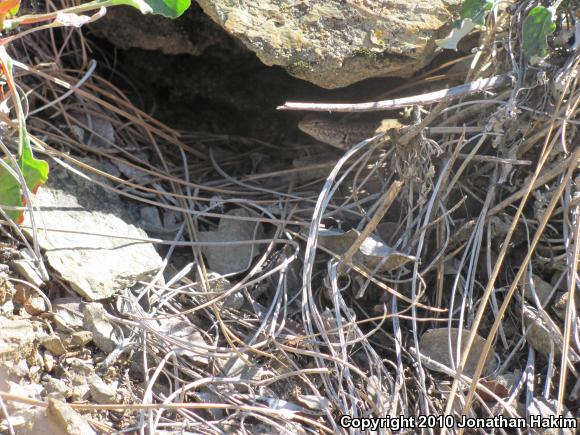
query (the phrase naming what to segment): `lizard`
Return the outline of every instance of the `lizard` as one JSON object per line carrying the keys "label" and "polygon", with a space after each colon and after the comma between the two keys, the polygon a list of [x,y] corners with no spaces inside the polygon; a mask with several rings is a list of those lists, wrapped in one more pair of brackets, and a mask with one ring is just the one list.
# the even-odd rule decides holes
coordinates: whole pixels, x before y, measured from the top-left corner
{"label": "lizard", "polygon": [[329,145],[342,149],[347,149],[366,139],[370,138],[382,132],[387,132],[393,129],[398,130],[405,126],[397,119],[386,119],[376,122],[355,122],[347,123],[317,116],[308,115],[299,122],[298,127],[301,131],[318,140]]}

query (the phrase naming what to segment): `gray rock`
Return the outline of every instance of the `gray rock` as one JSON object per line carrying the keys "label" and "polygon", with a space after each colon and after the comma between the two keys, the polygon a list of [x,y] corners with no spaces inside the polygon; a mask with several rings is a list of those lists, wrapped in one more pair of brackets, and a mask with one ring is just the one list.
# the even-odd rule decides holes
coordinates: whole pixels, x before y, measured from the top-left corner
{"label": "gray rock", "polygon": [[85,401],[89,399],[90,394],[90,390],[89,385],[85,383],[86,384],[81,384],[72,386],[71,389],[71,395],[70,397],[71,401],[75,402],[80,401]]}
{"label": "gray rock", "polygon": [[94,374],[94,368],[91,362],[89,361],[78,358],[71,358],[66,361],[69,363],[69,371],[71,375],[71,380],[78,384],[83,383],[87,383],[86,378]]}
{"label": "gray rock", "polygon": [[459,0],[421,2],[401,0],[386,2],[382,0],[314,0],[290,4],[284,0],[233,1],[229,0],[196,0],[205,12],[228,33],[234,36],[257,55],[264,64],[282,66],[292,75],[326,88],[342,87],[367,78],[382,76],[407,76],[428,64],[435,55],[435,41],[452,21],[451,13],[463,2]]}
{"label": "gray rock", "polygon": [[4,303],[0,305],[0,312],[2,313],[9,314],[14,312],[15,308],[14,302],[11,299],[4,302]]}
{"label": "gray rock", "polygon": [[41,273],[35,263],[32,256],[25,250],[21,251],[22,259],[14,260],[11,264],[14,269],[22,276],[24,280],[38,287],[42,286],[44,282],[41,276]]}
{"label": "gray rock", "polygon": [[[260,239],[262,234],[261,224],[255,222],[251,217],[252,215],[245,209],[233,209],[221,218],[217,231],[198,232],[198,240],[202,242],[222,242],[249,241],[253,239]],[[233,245],[229,246],[225,245],[217,246],[208,245],[201,248],[208,261],[209,269],[222,275],[244,271],[250,267],[253,257],[259,254],[260,245],[242,244],[244,245]],[[227,216],[242,217],[248,218],[248,220],[240,220],[228,219]],[[256,224],[259,227],[256,232]]]}
{"label": "gray rock", "polygon": [[84,318],[83,324],[84,328],[92,333],[94,342],[97,347],[104,352],[109,353],[113,351],[120,341],[116,334],[113,325],[105,318],[105,311],[102,305],[98,303],[90,303],[85,305],[83,312]]}
{"label": "gray rock", "polygon": [[[533,287],[537,297],[542,305],[546,304],[550,296],[553,291],[553,286],[547,282],[537,275],[533,274],[531,278]],[[533,296],[532,290],[528,281],[527,276],[523,282],[524,297],[530,302],[535,303],[535,300]]]}
{"label": "gray rock", "polygon": [[103,404],[118,403],[116,386],[105,383],[98,375],[92,375],[88,380],[89,389],[91,397],[95,402],[99,404]]}
{"label": "gray rock", "polygon": [[51,420],[56,423],[70,435],[96,435],[96,433],[84,418],[79,414],[69,405],[63,402],[53,399],[49,399],[48,402],[47,414]]}
{"label": "gray rock", "polygon": [[141,220],[147,227],[154,228],[158,230],[163,230],[163,223],[158,208],[153,206],[148,206],[140,208],[140,214]]}
{"label": "gray rock", "polygon": [[71,395],[71,390],[69,386],[62,380],[57,378],[51,377],[47,377],[47,378],[44,384],[45,391],[48,397],[57,399],[62,400],[69,398]]}
{"label": "gray rock", "polygon": [[[162,260],[152,244],[112,237],[118,235],[123,237],[146,238],[148,234],[125,221],[134,216],[133,211],[125,208],[118,196],[82,178],[57,169],[53,171],[48,184],[40,188],[34,198],[34,205],[39,208],[35,213],[35,221],[39,227],[38,236],[39,243],[51,267],[82,297],[92,301],[109,297],[124,288],[133,286],[138,281],[153,276],[161,266]],[[30,216],[26,213],[24,225],[30,225]],[[27,235],[31,237],[31,229],[23,229]],[[42,231],[42,228],[55,229],[60,231]],[[105,236],[94,236],[89,233],[103,234]]]}
{"label": "gray rock", "polygon": [[54,320],[58,330],[63,331],[70,331],[70,329],[74,329],[81,328],[83,324],[82,307],[83,303],[80,297],[69,297],[56,299],[52,302],[53,312],[55,313]]}

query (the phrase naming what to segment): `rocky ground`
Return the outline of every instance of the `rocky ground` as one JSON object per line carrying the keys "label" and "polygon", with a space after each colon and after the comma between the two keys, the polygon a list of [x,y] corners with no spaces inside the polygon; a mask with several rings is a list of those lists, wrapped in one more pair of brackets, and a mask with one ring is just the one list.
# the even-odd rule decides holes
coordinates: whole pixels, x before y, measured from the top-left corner
{"label": "rocky ground", "polygon": [[[451,414],[477,416],[577,416],[580,385],[577,372],[580,350],[577,335],[578,179],[576,57],[572,12],[563,8],[546,59],[532,66],[522,60],[517,43],[529,7],[521,1],[487,15],[487,29],[479,28],[461,41],[458,52],[436,50],[435,40],[447,34],[463,2],[301,1],[236,2],[199,0],[181,20],[169,21],[117,7],[88,28],[48,38],[34,35],[11,46],[16,59],[39,66],[18,78],[30,111],[27,121],[37,156],[50,162],[50,177],[33,198],[34,209],[18,227],[3,220],[0,237],[0,432],[21,434],[158,433],[338,433],[341,414],[371,417]],[[329,118],[339,125],[396,118],[397,129],[344,150],[318,142],[296,129],[304,113],[276,111],[286,101],[361,102],[416,96],[416,103],[375,114],[347,114]],[[421,104],[422,95],[492,76],[507,77],[502,87]],[[2,123],[4,141],[15,150],[17,132]],[[85,83],[69,96],[59,83],[79,84]],[[86,53],[99,61],[94,72]]]}

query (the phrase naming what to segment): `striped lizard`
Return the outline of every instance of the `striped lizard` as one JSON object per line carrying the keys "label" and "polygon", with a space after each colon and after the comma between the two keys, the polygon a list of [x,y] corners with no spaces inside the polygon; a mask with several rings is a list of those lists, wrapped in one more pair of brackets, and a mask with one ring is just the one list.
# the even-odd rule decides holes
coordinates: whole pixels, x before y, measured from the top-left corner
{"label": "striped lizard", "polygon": [[347,149],[356,144],[377,134],[394,129],[398,130],[404,126],[398,119],[386,119],[376,122],[355,122],[348,123],[311,115],[306,117],[299,122],[298,127],[301,131],[318,140],[329,145],[342,149]]}

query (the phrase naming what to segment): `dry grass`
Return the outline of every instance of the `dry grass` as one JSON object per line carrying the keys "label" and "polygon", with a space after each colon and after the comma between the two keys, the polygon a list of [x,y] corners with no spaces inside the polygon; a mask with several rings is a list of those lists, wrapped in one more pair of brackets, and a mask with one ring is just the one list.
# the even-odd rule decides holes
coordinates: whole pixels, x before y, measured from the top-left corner
{"label": "dry grass", "polygon": [[[509,72],[514,79],[508,90],[440,103],[414,111],[414,123],[427,127],[479,127],[480,132],[427,135],[423,129],[398,138],[381,138],[356,145],[339,159],[311,167],[327,168],[327,178],[302,181],[310,167],[267,170],[253,164],[257,152],[267,161],[306,151],[253,141],[192,132],[176,132],[135,107],[119,89],[90,69],[90,45],[76,29],[59,35],[31,37],[12,47],[16,59],[29,66],[18,71],[20,85],[28,94],[31,130],[38,154],[77,173],[82,171],[102,186],[129,200],[180,213],[179,229],[154,242],[164,246],[165,269],[156,278],[118,296],[124,307],[110,318],[124,329],[125,342],[108,361],[129,377],[134,393],[131,404],[110,406],[76,405],[78,409],[102,411],[95,418],[103,428],[115,422],[115,429],[202,433],[239,432],[340,432],[339,416],[371,417],[451,414],[524,416],[532,400],[552,401],[557,409],[578,413],[579,381],[576,366],[580,345],[575,298],[579,249],[578,156],[578,54],[562,50],[541,67],[526,67],[517,48],[525,7],[523,2],[512,14],[502,13],[482,38],[481,48],[465,77],[466,81]],[[247,269],[230,277],[232,286],[226,293],[214,292],[197,233],[216,228],[217,219],[232,219],[224,211],[243,207],[256,217],[242,218],[263,224],[268,237],[255,245],[259,252]],[[381,235],[390,246],[419,260],[389,272],[372,270],[346,256],[317,248],[320,229],[330,226]],[[456,327],[487,338],[475,375],[461,377],[465,362],[446,344],[455,363],[436,372],[421,351],[421,337],[429,328]],[[116,140],[108,151],[74,139],[74,126],[92,130],[70,114],[76,111],[103,118],[113,126]],[[123,162],[150,175],[145,182],[115,177],[80,162],[84,158]],[[160,333],[159,325],[173,318],[203,334],[203,344]],[[541,323],[552,338],[545,353],[530,342],[530,329]],[[552,296],[545,302],[539,300],[532,276],[551,283]],[[222,300],[239,291],[247,301],[242,309],[227,309]],[[489,354],[498,362],[484,384],[478,382]],[[490,387],[508,374],[514,380],[502,394]],[[555,297],[568,293],[562,317],[555,316]],[[150,163],[135,158],[136,150],[151,152]],[[540,320],[529,322],[525,314],[532,309]],[[186,264],[176,268],[174,260],[177,251]],[[139,361],[141,370],[129,369],[131,360]],[[70,88],[70,97],[57,100]]]}

